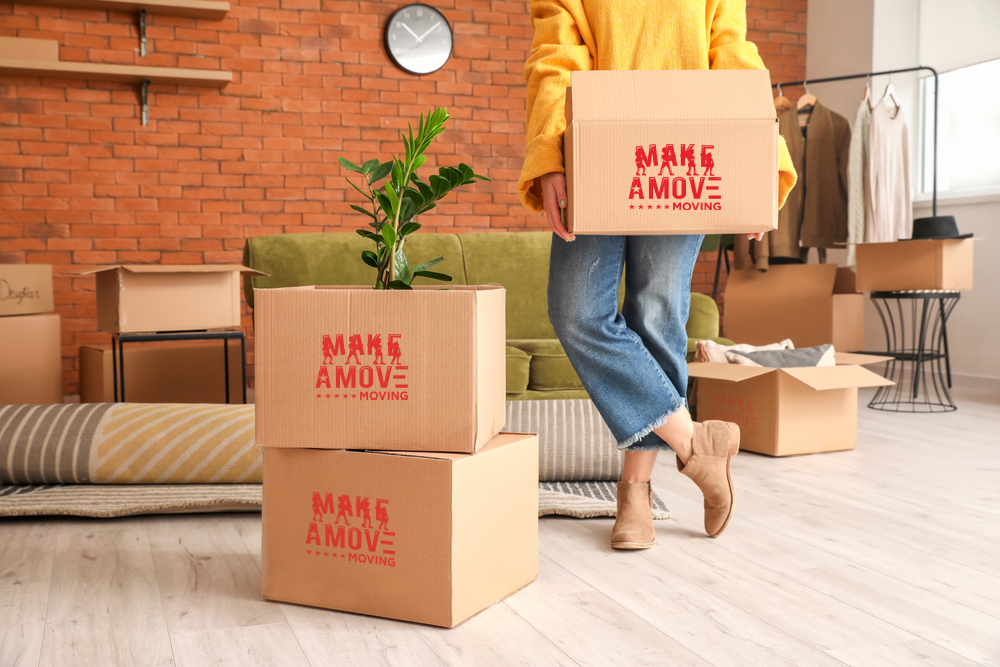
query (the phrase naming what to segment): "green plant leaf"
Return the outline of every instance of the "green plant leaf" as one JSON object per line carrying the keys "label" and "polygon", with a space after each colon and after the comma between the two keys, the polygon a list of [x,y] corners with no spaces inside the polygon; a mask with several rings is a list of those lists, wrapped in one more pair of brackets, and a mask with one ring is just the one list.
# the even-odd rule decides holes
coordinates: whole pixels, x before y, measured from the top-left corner
{"label": "green plant leaf", "polygon": [[391,172],[393,163],[390,161],[381,164],[372,171],[369,177],[370,178],[370,182],[374,184],[383,179]]}
{"label": "green plant leaf", "polygon": [[394,158],[392,169],[392,177],[393,182],[397,184],[401,184],[402,180],[402,165],[398,160]]}
{"label": "green plant leaf", "polygon": [[419,155],[415,160],[413,170],[419,169],[421,167],[426,163],[426,155]]}
{"label": "green plant leaf", "polygon": [[351,208],[373,219],[377,219],[374,213],[361,207],[357,205],[351,204]]}
{"label": "green plant leaf", "polygon": [[382,229],[382,236],[387,247],[392,248],[395,246],[396,238],[396,233],[391,225],[385,225]]}
{"label": "green plant leaf", "polygon": [[365,263],[374,268],[378,268],[378,260],[376,255],[373,251],[367,250],[362,252],[362,258]]}
{"label": "green plant leaf", "polygon": [[338,157],[338,161],[342,167],[350,171],[359,173],[363,173],[362,167],[342,157]]}
{"label": "green plant leaf", "polygon": [[412,287],[407,283],[397,279],[389,282],[388,287],[389,289],[404,290],[412,290]]}
{"label": "green plant leaf", "polygon": [[383,209],[391,219],[394,217],[399,205],[399,201],[398,196],[391,183],[386,181],[384,190],[389,206],[387,207],[383,205]]}
{"label": "green plant leaf", "polygon": [[421,228],[421,224],[416,222],[407,222],[400,227],[400,236],[404,237],[415,232]]}
{"label": "green plant leaf", "polygon": [[395,273],[396,279],[400,280],[408,284],[412,281],[413,275],[401,243],[395,254]]}
{"label": "green plant leaf", "polygon": [[399,218],[400,222],[409,221],[413,216],[416,210],[416,207],[412,198],[405,198],[400,205],[400,213]]}
{"label": "green plant leaf", "polygon": [[365,198],[370,201],[372,199],[370,195],[364,191],[350,179],[345,177],[345,178],[353,188],[359,192]]}
{"label": "green plant leaf", "polygon": [[443,261],[444,257],[438,257],[438,258],[419,264],[416,266],[412,267],[414,274],[424,271],[434,266]]}
{"label": "green plant leaf", "polygon": [[414,277],[420,277],[447,282],[452,281],[453,278],[449,275],[435,272],[427,271],[415,271],[413,274]]}
{"label": "green plant leaf", "polygon": [[373,159],[364,163],[361,168],[363,173],[367,175],[371,173],[371,171],[379,165],[379,159]]}

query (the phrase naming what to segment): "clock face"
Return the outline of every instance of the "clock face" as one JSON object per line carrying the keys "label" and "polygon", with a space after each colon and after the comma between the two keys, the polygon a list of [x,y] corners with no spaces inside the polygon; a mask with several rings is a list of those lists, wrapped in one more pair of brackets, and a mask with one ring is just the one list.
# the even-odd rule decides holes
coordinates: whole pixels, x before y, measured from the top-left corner
{"label": "clock face", "polygon": [[394,62],[405,71],[416,74],[427,74],[439,69],[450,59],[453,43],[451,28],[444,16],[438,10],[423,4],[410,4],[399,9],[390,18],[385,29],[385,42],[387,51]]}

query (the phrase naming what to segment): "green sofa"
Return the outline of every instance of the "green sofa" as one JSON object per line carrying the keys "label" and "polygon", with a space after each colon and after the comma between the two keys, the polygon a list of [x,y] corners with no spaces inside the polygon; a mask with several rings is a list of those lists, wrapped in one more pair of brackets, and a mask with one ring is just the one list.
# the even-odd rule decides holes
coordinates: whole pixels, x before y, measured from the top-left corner
{"label": "green sofa", "polygon": [[[453,276],[455,284],[501,283],[507,291],[507,400],[542,399],[572,399],[588,397],[555,335],[547,313],[547,285],[551,236],[550,232],[506,232],[461,234],[417,233],[407,239],[407,254],[412,264],[442,256],[446,259],[433,269]],[[360,252],[372,244],[354,233],[314,233],[264,236],[247,239],[244,250],[244,264],[269,275],[245,275],[244,287],[248,304],[253,307],[253,289],[310,285],[367,285],[373,283],[374,271],[360,260]],[[694,340],[706,338],[729,344],[726,339],[719,338],[719,314],[715,302],[706,295],[693,293],[687,330],[689,336],[688,353],[693,353]]]}

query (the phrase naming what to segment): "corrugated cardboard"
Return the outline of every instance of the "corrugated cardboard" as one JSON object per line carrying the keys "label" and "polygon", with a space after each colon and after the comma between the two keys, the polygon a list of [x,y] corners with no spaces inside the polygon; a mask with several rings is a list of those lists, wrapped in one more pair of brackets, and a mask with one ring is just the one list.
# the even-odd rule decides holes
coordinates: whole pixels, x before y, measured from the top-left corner
{"label": "corrugated cardboard", "polygon": [[370,449],[425,451],[430,445],[450,447],[452,452],[475,452],[503,428],[505,416],[505,289],[495,286],[418,287],[411,291],[383,290],[360,287],[300,287],[255,290],[256,440],[263,447],[309,447],[333,449]]}
{"label": "corrugated cardboard", "polygon": [[[170,341],[150,343],[126,343],[124,347],[125,363],[125,397],[128,402],[145,403],[225,403],[225,375],[223,341]],[[114,378],[112,372],[112,351],[108,348],[81,346],[80,351],[80,390],[81,402],[114,402]],[[242,403],[242,362],[239,341],[229,341],[229,368],[230,404]]]}
{"label": "corrugated cardboard", "polygon": [[864,348],[863,295],[854,292],[853,273],[848,269],[824,264],[820,265],[777,265],[762,273],[754,269],[734,271],[729,276],[725,291],[726,337],[738,343],[766,345],[790,338],[797,347],[809,347],[832,343],[837,351],[856,351]]}
{"label": "corrugated cardboard", "polygon": [[571,74],[571,86],[566,99],[567,128],[563,139],[568,190],[567,227],[576,234],[673,234],[766,232],[778,228],[778,132],[768,72],[760,70],[728,70],[694,71],[665,70],[659,71],[576,71]]}
{"label": "corrugated cardboard", "polygon": [[921,290],[971,290],[973,286],[973,251],[975,238],[961,239],[934,239],[879,243],[861,243],[856,245],[857,271],[857,288],[862,292]]}
{"label": "corrugated cardboard", "polygon": [[98,330],[113,333],[135,333],[222,329],[240,327],[240,273],[264,274],[240,265],[113,265],[67,272],[74,275],[96,274]]}
{"label": "corrugated cardboard", "polygon": [[52,268],[49,264],[0,264],[0,316],[21,315],[46,313],[54,311]]}
{"label": "corrugated cardboard", "polygon": [[49,313],[19,316],[0,317],[0,404],[50,404],[63,402],[61,344],[61,320],[58,314]]}
{"label": "corrugated cardboard", "polygon": [[532,582],[537,575],[537,502],[538,438],[534,435],[500,434],[475,455],[264,448],[262,540],[263,598],[448,627],[452,627]]}
{"label": "corrugated cardboard", "polygon": [[741,430],[741,450],[777,456],[804,454],[854,449],[856,445],[858,388],[893,385],[890,381],[857,364],[883,362],[889,358],[866,355],[844,355],[837,353],[837,366],[776,369],[714,363],[689,363],[690,377],[699,378],[697,385],[698,416],[701,421],[714,419],[736,422]]}

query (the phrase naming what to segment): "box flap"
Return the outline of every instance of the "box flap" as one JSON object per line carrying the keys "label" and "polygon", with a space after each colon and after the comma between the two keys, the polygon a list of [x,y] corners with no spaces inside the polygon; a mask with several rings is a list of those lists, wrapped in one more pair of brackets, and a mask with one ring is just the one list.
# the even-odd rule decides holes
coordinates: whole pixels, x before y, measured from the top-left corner
{"label": "box flap", "polygon": [[856,273],[849,268],[841,267],[836,270],[836,276],[833,291],[834,294],[854,294],[859,293],[856,284]]}
{"label": "box flap", "polygon": [[63,271],[68,275],[89,275],[120,268],[133,273],[196,273],[229,272],[237,271],[254,275],[267,276],[268,274],[245,266],[234,264],[171,265],[155,264],[131,264],[127,265],[122,264],[118,265],[108,265]]}
{"label": "box flap", "polygon": [[843,365],[845,366],[789,368],[780,369],[785,373],[812,388],[819,391],[837,389],[865,387],[890,386],[895,383],[858,365]]}
{"label": "box flap", "polygon": [[765,70],[673,70],[615,71],[592,70],[572,72],[571,77],[571,113],[574,123],[599,121],[730,120],[764,120],[774,123],[776,118],[771,90],[769,73]]}
{"label": "box flap", "polygon": [[749,269],[733,271],[727,280],[725,291],[726,301],[730,302],[737,298],[741,299],[770,298],[785,299],[793,297],[830,297],[833,293],[837,275],[837,266],[832,264],[780,265],[771,267],[765,272]]}
{"label": "box flap", "polygon": [[892,357],[871,354],[842,352],[835,352],[835,361],[837,365],[854,365],[863,366],[882,362],[891,361]]}
{"label": "box flap", "polygon": [[738,382],[773,372],[775,368],[747,366],[737,364],[702,362],[693,362],[688,364],[689,376],[693,378],[699,378],[725,380]]}

